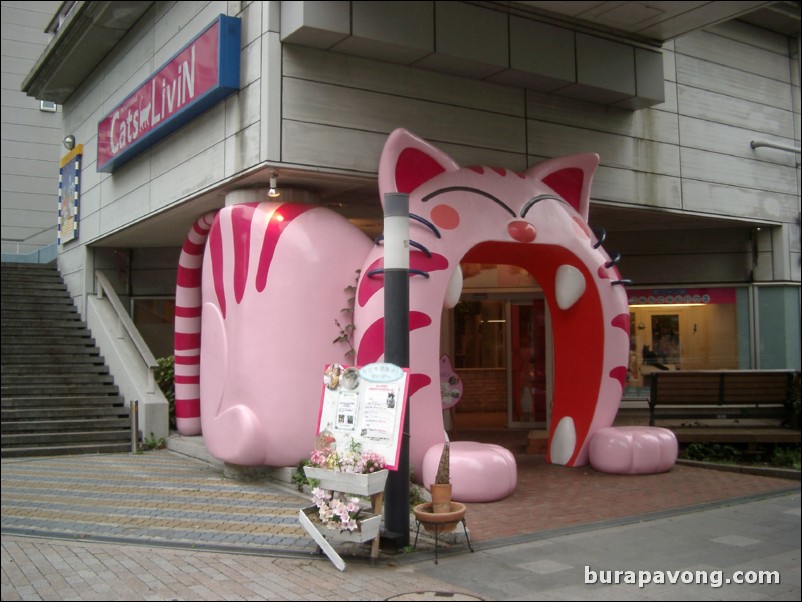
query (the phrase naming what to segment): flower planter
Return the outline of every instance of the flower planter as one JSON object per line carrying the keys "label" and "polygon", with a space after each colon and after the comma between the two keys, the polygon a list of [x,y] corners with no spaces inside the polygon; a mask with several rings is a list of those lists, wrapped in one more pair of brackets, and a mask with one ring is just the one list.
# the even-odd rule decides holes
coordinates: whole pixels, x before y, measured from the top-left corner
{"label": "flower planter", "polygon": [[467,509],[464,504],[457,502],[450,502],[450,507],[448,512],[433,512],[433,503],[425,503],[417,505],[412,509],[417,520],[424,528],[426,532],[446,533],[454,530],[458,523],[462,521]]}
{"label": "flower planter", "polygon": [[358,495],[367,496],[383,492],[389,471],[385,469],[373,473],[365,474],[351,473],[324,469],[305,465],[304,471],[307,478],[318,480],[322,489],[337,491],[349,492]]}
{"label": "flower planter", "polygon": [[361,543],[375,539],[378,535],[381,522],[381,515],[365,512],[363,511],[357,521],[358,529],[353,531],[333,529],[324,526],[319,519],[318,514],[318,509],[315,505],[303,508],[299,512],[299,519],[302,525],[311,534],[310,529],[313,529],[328,539],[333,539],[339,541],[348,541]]}

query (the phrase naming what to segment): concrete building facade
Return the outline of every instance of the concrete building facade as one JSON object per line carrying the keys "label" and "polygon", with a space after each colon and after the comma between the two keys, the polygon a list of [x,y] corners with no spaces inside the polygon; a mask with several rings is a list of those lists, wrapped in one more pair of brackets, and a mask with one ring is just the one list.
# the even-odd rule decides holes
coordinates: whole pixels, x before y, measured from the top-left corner
{"label": "concrete building facade", "polygon": [[54,242],[53,235],[55,199],[62,136],[60,107],[51,101],[32,98],[22,92],[21,84],[50,40],[44,30],[61,2],[52,1],[33,4],[26,2],[2,2],[2,45],[3,49],[2,94],[2,253],[27,254],[49,246]]}
{"label": "concrete building facade", "polygon": [[[800,368],[800,87],[798,2],[689,3],[665,3],[665,13],[641,3],[456,2],[66,2],[59,7],[52,40],[19,86],[30,96],[63,106],[63,128],[58,139],[71,135],[82,148],[78,237],[58,245],[58,265],[82,314],[90,312],[89,299],[97,293],[96,271],[106,276],[156,356],[170,354],[176,267],[182,241],[194,221],[238,191],[264,196],[273,176],[285,199],[331,206],[370,234],[380,232],[381,215],[376,178],[381,147],[390,132],[402,126],[443,149],[463,165],[494,165],[520,171],[546,158],[592,151],[602,157],[591,192],[590,226],[606,229],[606,249],[621,251],[620,271],[632,282],[632,372],[628,395],[643,394],[650,353],[656,353],[662,328],[681,341],[682,353],[661,359],[672,368]],[[99,159],[105,120],[192,44],[221,15],[236,19],[240,26],[238,89],[115,165]],[[505,329],[496,360],[480,359],[470,342],[473,327],[458,316],[448,318],[441,347],[482,394],[464,408],[498,413],[506,426],[543,424],[548,410],[548,319],[535,281],[505,281],[491,268],[466,282],[462,315],[490,315],[508,325],[522,304],[530,314],[505,328],[523,328],[538,341],[542,413],[522,406],[511,359],[518,334]],[[498,401],[482,409],[495,390]],[[4,184],[4,252],[6,203]]]}

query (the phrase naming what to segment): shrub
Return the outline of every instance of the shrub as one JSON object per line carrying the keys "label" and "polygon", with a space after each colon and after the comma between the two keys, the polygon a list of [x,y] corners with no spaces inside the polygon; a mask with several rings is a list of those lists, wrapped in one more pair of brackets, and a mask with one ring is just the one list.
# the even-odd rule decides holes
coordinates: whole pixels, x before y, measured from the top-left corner
{"label": "shrub", "polygon": [[174,382],[175,370],[175,360],[174,356],[157,358],[158,366],[155,373],[156,381],[169,404],[169,426],[173,431],[176,427],[175,404],[175,386]]}

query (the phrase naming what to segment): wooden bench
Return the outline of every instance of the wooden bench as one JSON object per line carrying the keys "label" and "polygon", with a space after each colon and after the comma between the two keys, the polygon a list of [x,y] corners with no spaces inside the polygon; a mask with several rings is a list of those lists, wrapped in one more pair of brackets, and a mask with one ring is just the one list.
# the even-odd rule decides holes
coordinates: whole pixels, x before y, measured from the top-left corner
{"label": "wooden bench", "polygon": [[799,372],[787,370],[713,370],[707,371],[662,371],[651,374],[649,406],[651,427],[659,420],[669,422],[662,424],[676,433],[679,442],[764,443],[800,443],[800,428],[790,428],[794,395],[799,396]]}

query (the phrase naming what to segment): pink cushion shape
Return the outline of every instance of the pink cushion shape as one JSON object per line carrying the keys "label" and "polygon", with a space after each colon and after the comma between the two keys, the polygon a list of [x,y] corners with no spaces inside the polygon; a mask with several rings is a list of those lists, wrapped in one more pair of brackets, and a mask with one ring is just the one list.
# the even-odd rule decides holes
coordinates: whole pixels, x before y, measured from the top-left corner
{"label": "pink cushion shape", "polygon": [[593,468],[601,472],[617,474],[650,474],[669,471],[676,461],[678,453],[678,444],[675,434],[668,429],[658,427],[638,426],[601,428],[592,437],[589,448],[589,459]]}
{"label": "pink cushion shape", "polygon": [[[462,502],[489,502],[503,499],[513,492],[517,484],[517,465],[513,454],[505,448],[498,445],[464,441],[450,442],[450,478],[452,485],[452,500]],[[442,450],[443,444],[436,444],[428,449],[424,456],[422,473],[423,485],[427,487],[434,482]]]}

